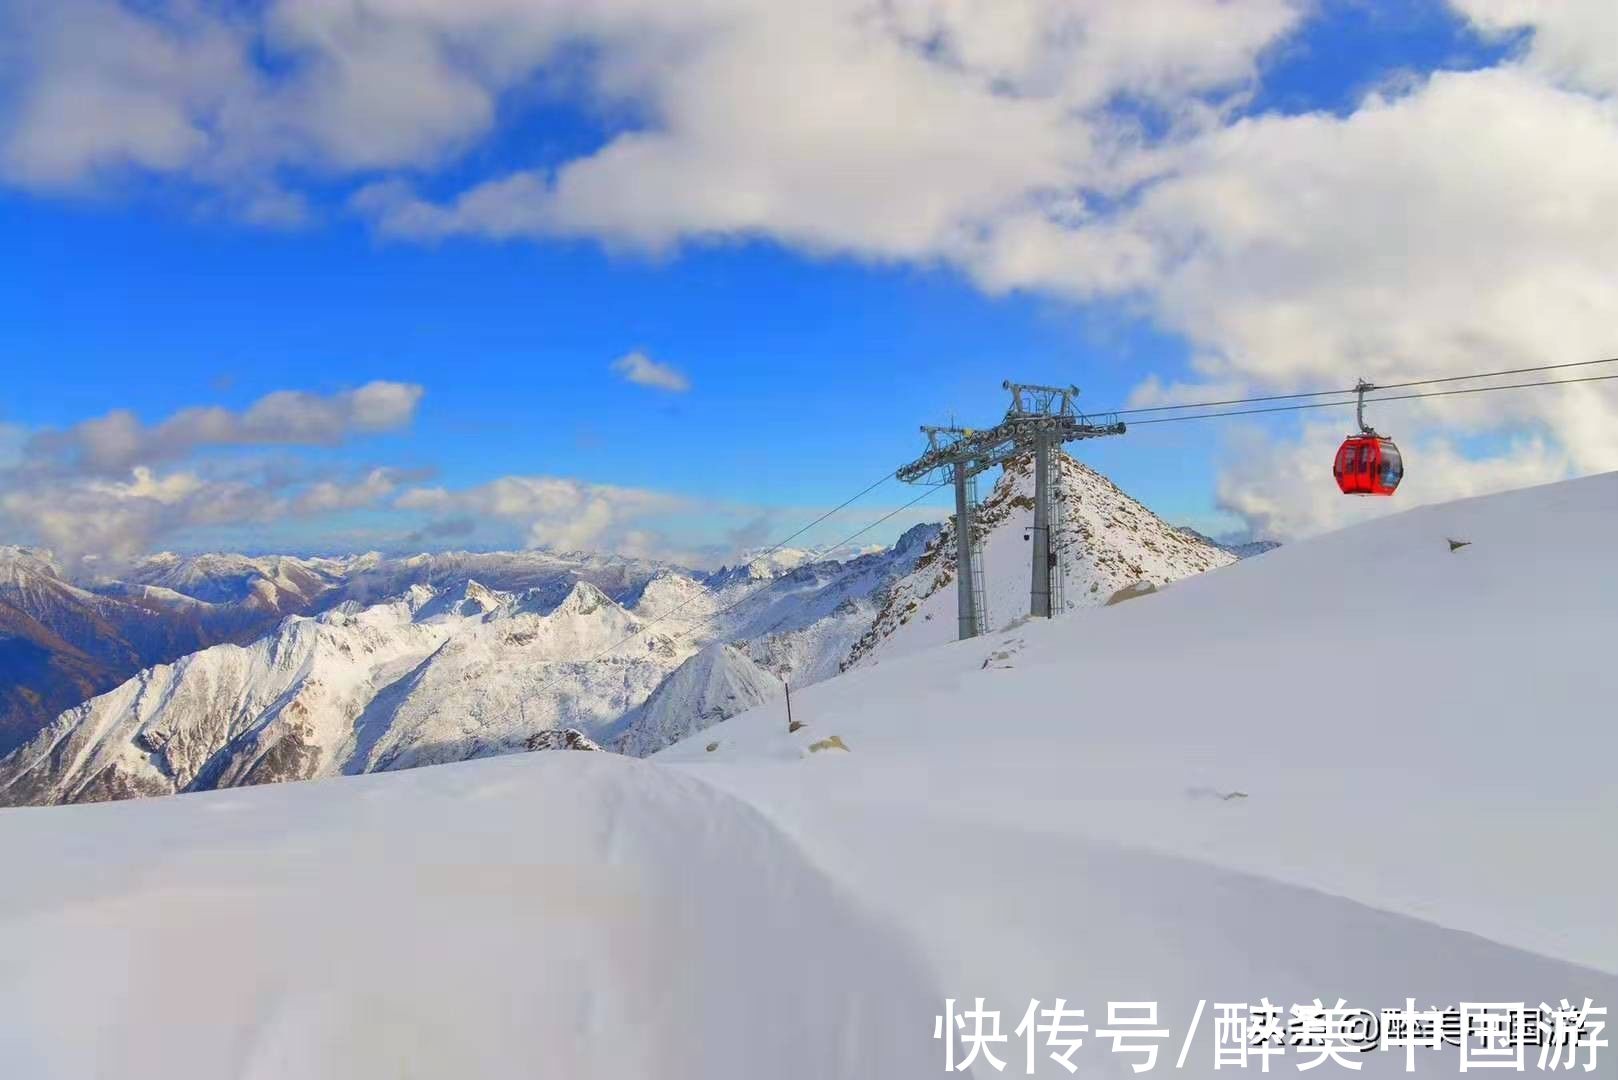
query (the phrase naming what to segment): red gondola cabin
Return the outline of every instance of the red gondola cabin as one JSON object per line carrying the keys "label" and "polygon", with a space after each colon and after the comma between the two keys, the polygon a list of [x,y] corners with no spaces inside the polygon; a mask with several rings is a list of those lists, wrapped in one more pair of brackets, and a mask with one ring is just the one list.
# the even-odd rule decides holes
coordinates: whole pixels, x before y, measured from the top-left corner
{"label": "red gondola cabin", "polygon": [[1334,462],[1333,473],[1343,494],[1391,496],[1399,485],[1403,474],[1402,458],[1392,439],[1372,434],[1349,436],[1339,448]]}

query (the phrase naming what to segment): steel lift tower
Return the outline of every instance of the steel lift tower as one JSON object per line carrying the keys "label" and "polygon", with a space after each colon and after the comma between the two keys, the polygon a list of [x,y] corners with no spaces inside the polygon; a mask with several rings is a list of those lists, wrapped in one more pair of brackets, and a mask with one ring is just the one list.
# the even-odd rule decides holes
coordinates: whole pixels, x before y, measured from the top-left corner
{"label": "steel lift tower", "polygon": [[921,430],[928,438],[928,448],[921,456],[897,470],[897,478],[908,483],[954,483],[959,637],[964,640],[984,631],[979,592],[980,569],[975,566],[968,481],[980,473],[1031,450],[1035,459],[1035,518],[1030,614],[1043,617],[1051,616],[1050,451],[1068,441],[1124,433],[1125,425],[1113,418],[1101,423],[1078,412],[1073,402],[1079,390],[1075,387],[1050,387],[1006,381],[1003,386],[1012,393],[1012,405],[999,425],[986,429],[923,426]]}
{"label": "steel lift tower", "polygon": [[1114,417],[1100,424],[1078,412],[1074,402],[1079,392],[1077,386],[1056,387],[1005,381],[1002,387],[1010,392],[1013,399],[1001,427],[1008,430],[1021,451],[1032,447],[1034,458],[1035,492],[1030,609],[1031,616],[1049,618],[1052,614],[1051,571],[1056,562],[1051,536],[1051,451],[1069,441],[1122,434],[1126,426]]}

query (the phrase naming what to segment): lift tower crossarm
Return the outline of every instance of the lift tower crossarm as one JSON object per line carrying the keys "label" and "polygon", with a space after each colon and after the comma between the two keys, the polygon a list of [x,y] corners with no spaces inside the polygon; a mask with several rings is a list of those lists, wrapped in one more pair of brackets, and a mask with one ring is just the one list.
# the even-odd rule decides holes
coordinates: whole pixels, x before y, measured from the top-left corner
{"label": "lift tower crossarm", "polygon": [[1003,462],[1016,454],[1015,440],[1000,426],[982,430],[966,428],[923,425],[920,430],[928,439],[928,450],[915,460],[901,467],[895,474],[900,480],[908,483],[931,482],[948,482],[951,472],[957,463],[964,464],[968,478]]}

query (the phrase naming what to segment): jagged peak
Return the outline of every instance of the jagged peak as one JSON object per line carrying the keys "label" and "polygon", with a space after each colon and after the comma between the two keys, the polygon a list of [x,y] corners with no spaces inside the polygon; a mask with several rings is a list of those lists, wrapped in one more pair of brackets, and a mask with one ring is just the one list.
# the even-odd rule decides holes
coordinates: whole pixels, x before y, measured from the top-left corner
{"label": "jagged peak", "polygon": [[581,579],[576,581],[564,599],[550,612],[550,616],[567,615],[583,616],[595,614],[602,611],[610,611],[629,617],[629,613],[622,608],[599,588],[587,580]]}
{"label": "jagged peak", "polygon": [[[458,586],[436,591],[425,585],[413,585],[406,593],[419,621],[445,616],[478,617],[505,609],[511,600],[510,596],[491,589],[469,577]],[[425,602],[418,598],[424,593],[428,598]]]}
{"label": "jagged peak", "polygon": [[499,597],[495,592],[474,579],[468,578],[460,591],[460,598],[464,600],[475,600],[481,602],[498,603]]}

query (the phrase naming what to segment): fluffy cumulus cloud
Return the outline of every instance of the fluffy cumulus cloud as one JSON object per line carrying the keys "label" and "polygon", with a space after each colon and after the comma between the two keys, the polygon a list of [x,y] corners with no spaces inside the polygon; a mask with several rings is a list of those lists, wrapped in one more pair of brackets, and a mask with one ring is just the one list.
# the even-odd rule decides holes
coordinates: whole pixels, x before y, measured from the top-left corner
{"label": "fluffy cumulus cloud", "polygon": [[1531,33],[1525,61],[1530,68],[1560,83],[1599,93],[1618,93],[1618,51],[1612,44],[1618,40],[1618,6],[1603,0],[1452,0],[1453,5],[1481,29],[1498,34]]}
{"label": "fluffy cumulus cloud", "polygon": [[821,518],[820,524],[794,541],[824,557],[852,557],[846,537],[868,542],[867,527],[880,518],[889,531],[938,520],[945,512],[933,507],[891,508],[867,505],[828,513],[824,507],[766,507],[554,476],[508,476],[461,490],[422,485],[405,489],[390,501],[392,508],[421,515],[427,523],[409,535],[409,543],[431,543],[476,532],[485,541],[556,550],[601,551],[704,567],[735,563],[761,551],[784,531]]}
{"label": "fluffy cumulus cloud", "polygon": [[[1169,0],[1153,5],[1122,5],[1100,0],[1011,0],[991,5],[944,0],[827,0],[814,4],[718,0],[672,5],[656,0],[601,0],[588,4],[537,0],[365,0],[349,4],[278,0],[227,16],[214,7],[173,0],[135,5],[109,0],[10,5],[1,17],[16,69],[0,148],[0,168],[15,182],[38,188],[71,187],[129,167],[235,190],[244,206],[276,205],[284,177],[299,171],[354,175],[395,172],[357,200],[389,229],[407,233],[588,234],[647,247],[735,232],[754,232],[823,247],[910,258],[972,243],[972,234],[1013,207],[1039,206],[1095,176],[1133,132],[1108,121],[1104,105],[1121,94],[1156,105],[1187,128],[1202,122],[1209,96],[1249,85],[1258,53],[1298,21],[1302,0]],[[413,196],[407,178],[462,155],[492,131],[506,97],[538,85],[640,121],[592,152],[550,168],[490,177],[444,205]]]}
{"label": "fluffy cumulus cloud", "polygon": [[298,391],[280,391],[264,396],[240,413],[217,406],[185,409],[154,425],[146,425],[128,410],[118,410],[63,430],[39,433],[28,442],[24,453],[35,460],[90,473],[120,475],[137,466],[150,466],[188,456],[202,447],[336,445],[354,436],[388,431],[410,424],[424,391],[420,385],[376,380],[358,388],[327,395]]}
{"label": "fluffy cumulus cloud", "polygon": [[264,396],[242,411],[205,407],[185,409],[151,425],[122,410],[61,429],[11,435],[9,453],[0,446],[0,524],[8,534],[51,548],[68,561],[87,556],[116,561],[147,552],[164,540],[212,527],[249,526],[379,507],[406,486],[426,479],[421,470],[286,467],[278,462],[249,459],[224,462],[210,459],[209,452],[228,447],[328,446],[409,424],[423,391],[414,384],[378,381],[332,395],[283,390]]}
{"label": "fluffy cumulus cloud", "polygon": [[606,101],[629,97],[650,122],[612,138],[594,152],[551,167],[489,178],[445,202],[426,202],[402,182],[382,182],[361,192],[355,203],[390,233],[421,236],[468,233],[498,237],[580,235],[656,251],[689,239],[763,235],[816,251],[845,252],[873,258],[976,261],[986,240],[1029,217],[1077,221],[1091,212],[1081,190],[1121,183],[1139,127],[1116,118],[1106,105],[1124,94],[1162,111],[1176,128],[1190,131],[1210,122],[1217,104],[1251,84],[1257,54],[1295,22],[1302,6],[1279,0],[1179,0],[1154,6],[1059,0],[1016,0],[990,5],[937,0],[831,0],[813,5],[720,0],[677,8],[634,0],[608,0],[570,28],[601,47],[589,90]]}
{"label": "fluffy cumulus cloud", "polygon": [[613,363],[612,370],[625,380],[638,385],[673,393],[685,393],[692,386],[687,376],[673,366],[656,361],[639,349],[625,355]]}
{"label": "fluffy cumulus cloud", "polygon": [[[1348,385],[1358,376],[1380,382],[1600,359],[1618,354],[1611,331],[1618,311],[1618,184],[1618,101],[1556,86],[1523,65],[1437,76],[1401,97],[1374,97],[1346,119],[1320,115],[1247,119],[1184,147],[1175,171],[1150,187],[1117,225],[1148,243],[1153,253],[1138,278],[1160,322],[1182,334],[1198,351],[1194,385],[1168,389],[1169,399],[1223,398],[1245,390],[1286,391]],[[1521,479],[1618,468],[1618,389],[1608,381],[1547,390],[1439,397],[1373,410],[1382,426],[1419,438],[1439,432],[1461,439],[1492,435],[1507,457],[1476,471],[1505,488]],[[1477,489],[1460,472],[1424,455],[1412,455],[1412,484],[1422,472],[1445,479],[1437,494],[1463,495]],[[1231,473],[1225,484],[1244,483],[1258,502],[1278,498],[1284,485],[1264,473]],[[1290,447],[1297,465],[1312,467],[1317,486],[1330,457],[1306,438]],[[1341,510],[1293,519],[1288,535],[1304,535],[1339,522]],[[1560,373],[1567,377],[1612,373],[1596,369]]]}
{"label": "fluffy cumulus cloud", "polygon": [[449,519],[486,518],[521,527],[527,546],[565,550],[609,550],[632,555],[668,554],[668,540],[648,525],[657,519],[700,508],[697,500],[643,489],[590,483],[568,478],[541,476],[507,476],[470,489],[450,490],[439,487],[421,487],[405,492],[395,500],[395,507]]}
{"label": "fluffy cumulus cloud", "polygon": [[88,476],[72,479],[53,477],[41,482],[25,473],[0,473],[0,524],[8,534],[49,549],[69,564],[93,555],[105,567],[150,552],[162,543],[210,528],[263,525],[376,506],[418,476],[412,472],[373,468],[356,477],[309,478],[264,471],[231,474],[202,469],[180,469],[164,472],[137,465],[123,478]]}
{"label": "fluffy cumulus cloud", "polygon": [[1451,438],[1433,432],[1401,441],[1404,457],[1421,462],[1401,483],[1397,500],[1343,497],[1331,481],[1330,465],[1345,431],[1339,426],[1311,421],[1296,441],[1279,442],[1257,431],[1239,431],[1231,436],[1230,466],[1219,480],[1217,499],[1219,507],[1242,518],[1257,536],[1290,538],[1348,525],[1415,506],[1547,482],[1566,477],[1570,464],[1565,454],[1540,436],[1518,437],[1490,452],[1466,455]]}
{"label": "fluffy cumulus cloud", "polygon": [[[0,178],[37,190],[84,187],[127,170],[184,179],[263,221],[296,218],[301,177],[348,189],[348,206],[394,237],[586,238],[649,252],[729,238],[763,237],[809,253],[953,266],[988,291],[1036,290],[1084,301],[1123,299],[1187,341],[1194,367],[1170,394],[1231,396],[1611,356],[1618,241],[1618,6],[1607,0],[1450,0],[1456,15],[1511,49],[1494,69],[1411,76],[1340,113],[1256,113],[1247,107],[1267,54],[1317,10],[1303,0],[1002,0],[826,0],[816,3],[511,0],[275,0],[231,13],[182,1],[62,0],[6,6],[0,18]],[[1412,457],[1410,485],[1458,495],[1487,482],[1618,467],[1618,397],[1609,384],[1401,404],[1397,432],[1432,452]],[[446,191],[433,172],[468,157],[516,109],[548,94],[610,121],[601,143],[566,160],[525,162]],[[1253,525],[1301,535],[1336,523],[1343,509],[1274,514],[1292,467],[1325,473],[1309,431],[1271,449],[1271,469],[1256,472],[1234,457],[1221,498]],[[206,440],[199,417],[162,436],[114,416],[64,445],[114,471],[165,445]],[[675,388],[645,356],[624,373]],[[1498,453],[1462,454],[1491,437]]]}

